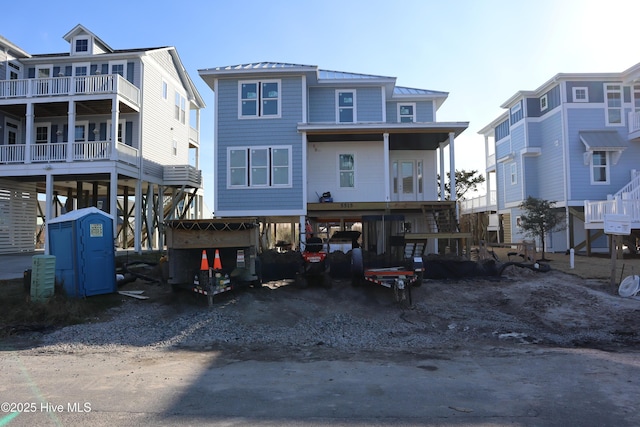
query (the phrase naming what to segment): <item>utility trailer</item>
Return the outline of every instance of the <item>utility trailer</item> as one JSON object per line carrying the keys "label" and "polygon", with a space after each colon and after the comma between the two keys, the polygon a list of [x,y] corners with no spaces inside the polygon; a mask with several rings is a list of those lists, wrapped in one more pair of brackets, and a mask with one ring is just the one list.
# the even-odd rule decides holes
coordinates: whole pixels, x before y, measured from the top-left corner
{"label": "utility trailer", "polygon": [[352,285],[370,284],[381,285],[392,290],[396,302],[405,306],[411,306],[411,286],[421,286],[424,274],[424,266],[422,256],[427,242],[408,242],[405,238],[406,227],[403,215],[368,215],[362,217],[362,247],[352,249],[351,256]]}
{"label": "utility trailer", "polygon": [[259,223],[257,218],[246,218],[221,218],[201,220],[171,220],[165,223],[169,270],[168,282],[174,290],[187,289],[195,293],[207,296],[210,305],[212,305],[216,295],[236,289],[243,286],[261,286],[260,262],[258,257],[259,239]]}

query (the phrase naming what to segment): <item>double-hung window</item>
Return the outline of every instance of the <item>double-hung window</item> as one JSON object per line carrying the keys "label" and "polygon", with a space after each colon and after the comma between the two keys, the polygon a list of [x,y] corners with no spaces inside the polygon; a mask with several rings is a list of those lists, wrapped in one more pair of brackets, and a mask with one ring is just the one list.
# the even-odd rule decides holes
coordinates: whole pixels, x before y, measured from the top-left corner
{"label": "double-hung window", "polygon": [[606,125],[623,125],[622,102],[622,85],[618,84],[605,84],[606,119]]}
{"label": "double-hung window", "polygon": [[89,53],[89,39],[87,38],[77,38],[75,40],[74,53],[84,54]]}
{"label": "double-hung window", "polygon": [[399,122],[404,123],[408,123],[415,122],[415,104],[398,104],[398,112]]}
{"label": "double-hung window", "polygon": [[356,102],[355,98],[356,94],[355,90],[336,90],[336,121],[339,123],[354,123],[357,121],[355,108]]}
{"label": "double-hung window", "polygon": [[517,183],[517,164],[514,162],[513,161],[510,165],[510,181],[512,185],[518,184]]}
{"label": "double-hung window", "polygon": [[239,117],[244,118],[271,117],[280,117],[280,87],[281,83],[280,80],[266,80],[264,81],[243,81],[239,82],[240,88]]}
{"label": "double-hung window", "polygon": [[174,118],[179,121],[184,125],[186,121],[186,98],[179,93],[175,91],[175,101],[174,114]]}
{"label": "double-hung window", "polygon": [[231,188],[249,187],[253,188],[262,187],[291,187],[291,146],[274,146],[272,147],[236,147],[228,149],[228,187]]}
{"label": "double-hung window", "polygon": [[608,183],[608,174],[607,151],[593,151],[591,158],[591,181],[593,184],[600,183]]}

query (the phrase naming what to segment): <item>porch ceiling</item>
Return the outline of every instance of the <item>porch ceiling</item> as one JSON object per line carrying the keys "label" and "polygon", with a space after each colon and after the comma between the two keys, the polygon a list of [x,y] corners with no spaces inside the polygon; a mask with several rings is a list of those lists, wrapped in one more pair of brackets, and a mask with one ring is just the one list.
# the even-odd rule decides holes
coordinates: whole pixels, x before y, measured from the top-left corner
{"label": "porch ceiling", "polygon": [[441,144],[446,146],[449,141],[449,134],[453,133],[456,137],[467,128],[468,123],[432,123],[390,124],[355,124],[346,125],[342,124],[312,124],[298,124],[298,131],[307,133],[307,141],[320,143],[325,142],[343,141],[348,142],[383,141],[383,133],[389,133],[389,150],[437,150]]}
{"label": "porch ceiling", "polygon": [[[105,99],[97,100],[78,101],[76,103],[76,113],[78,116],[87,115],[110,115],[112,108],[111,99]],[[34,116],[40,119],[44,117],[63,117],[68,115],[69,105],[67,101],[63,102],[34,103]],[[0,112],[15,117],[24,117],[26,114],[26,104],[11,104],[9,105],[0,105]],[[120,113],[129,113],[136,111],[127,104],[121,102],[119,106]]]}

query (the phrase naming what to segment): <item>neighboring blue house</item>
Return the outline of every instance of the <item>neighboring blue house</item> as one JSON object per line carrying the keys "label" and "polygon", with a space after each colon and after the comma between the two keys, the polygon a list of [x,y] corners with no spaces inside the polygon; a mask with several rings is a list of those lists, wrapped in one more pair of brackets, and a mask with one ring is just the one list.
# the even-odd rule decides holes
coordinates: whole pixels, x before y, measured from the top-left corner
{"label": "neighboring blue house", "polygon": [[[436,112],[449,95],[444,92],[398,87],[393,77],[322,70],[316,66],[265,62],[199,70],[199,74],[215,93],[215,216],[257,216],[269,218],[274,222],[295,223],[304,229],[305,224],[337,224],[344,229],[361,220],[362,215],[397,213],[405,216],[405,225],[413,233],[436,233],[445,231],[434,224],[425,223],[425,216],[443,209],[455,212],[455,202],[440,202],[437,176],[454,169],[453,141],[469,124],[465,122],[436,122]],[[333,203],[319,203],[324,193],[330,193]],[[450,154],[449,168],[445,170],[444,151],[447,147]]]}
{"label": "neighboring blue house", "polygon": [[633,228],[640,228],[639,190],[640,180],[636,173],[640,156],[640,72],[640,63],[624,72],[610,73],[558,74],[535,90],[518,92],[500,106],[507,110],[479,132],[488,144],[494,143],[493,152],[487,159],[487,174],[497,191],[495,210],[501,218],[502,235],[505,242],[517,242],[525,238],[523,231],[518,225],[518,218],[522,213],[518,206],[529,196],[554,201],[566,218],[567,229],[549,235],[545,243],[548,251],[565,251],[571,248],[588,251],[607,250],[608,240],[603,232],[604,213],[630,214]]}

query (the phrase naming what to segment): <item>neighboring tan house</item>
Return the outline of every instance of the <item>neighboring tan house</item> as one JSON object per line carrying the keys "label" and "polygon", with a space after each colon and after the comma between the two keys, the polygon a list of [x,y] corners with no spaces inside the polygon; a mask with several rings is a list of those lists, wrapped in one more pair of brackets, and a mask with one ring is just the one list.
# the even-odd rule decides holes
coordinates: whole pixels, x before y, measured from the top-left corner
{"label": "neighboring tan house", "polygon": [[[487,150],[487,173],[496,187],[495,206],[487,199],[486,207],[499,215],[503,239],[507,242],[518,242],[526,237],[517,222],[522,212],[518,206],[529,196],[556,202],[557,209],[565,216],[567,226],[564,230],[549,234],[545,241],[548,251],[564,252],[571,248],[580,251],[607,251],[609,246],[608,237],[603,233],[605,213],[630,215],[632,229],[640,229],[640,178],[636,172],[640,156],[640,63],[622,72],[610,73],[559,73],[534,91],[519,91],[501,105],[506,111],[479,132],[485,136],[486,146],[493,144],[493,149]],[[468,202],[468,209],[482,209]]]}
{"label": "neighboring tan house", "polygon": [[[41,223],[69,210],[90,206],[99,207],[113,217],[116,224],[116,244],[120,247],[162,247],[162,225],[163,219],[183,216],[198,217],[202,215],[203,204],[201,174],[198,166],[199,150],[199,111],[205,104],[184,68],[175,47],[114,49],[82,25],[77,25],[62,38],[70,45],[68,51],[62,53],[30,54],[0,36],[0,253],[30,251],[41,236],[34,236],[39,216]],[[37,199],[45,201],[44,213],[38,207]]]}
{"label": "neighboring tan house", "polygon": [[[324,70],[316,66],[270,62],[264,62],[198,70],[199,74],[215,93],[215,199],[214,214],[221,217],[248,216],[266,217],[268,221],[295,224],[302,240],[308,222],[315,228],[334,227],[345,229],[361,221],[363,215],[403,214],[407,232],[429,240],[429,252],[437,251],[436,237],[458,237],[455,202],[441,200],[437,176],[446,176],[446,171],[455,170],[454,139],[469,126],[467,122],[437,122],[436,113],[449,94],[443,92],[397,86],[393,77]],[[449,163],[444,164],[445,148],[449,155]],[[449,220],[445,226],[441,220],[446,216]]]}

